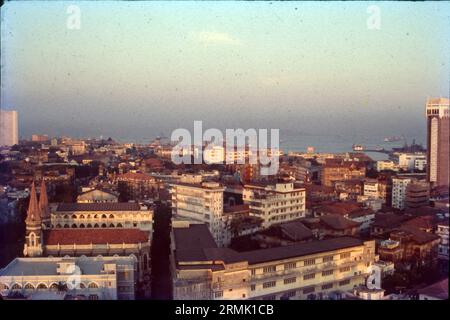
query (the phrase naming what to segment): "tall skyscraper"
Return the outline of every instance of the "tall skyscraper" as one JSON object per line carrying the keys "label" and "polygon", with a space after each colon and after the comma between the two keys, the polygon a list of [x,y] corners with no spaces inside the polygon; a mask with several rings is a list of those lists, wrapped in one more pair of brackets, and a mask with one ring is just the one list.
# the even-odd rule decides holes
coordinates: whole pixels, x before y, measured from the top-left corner
{"label": "tall skyscraper", "polygon": [[450,135],[449,128],[449,98],[429,98],[426,105],[427,127],[427,161],[428,171],[427,169],[428,180],[432,186],[449,186],[449,139]]}
{"label": "tall skyscraper", "polygon": [[10,146],[18,144],[18,115],[17,111],[11,110],[0,110],[0,146]]}

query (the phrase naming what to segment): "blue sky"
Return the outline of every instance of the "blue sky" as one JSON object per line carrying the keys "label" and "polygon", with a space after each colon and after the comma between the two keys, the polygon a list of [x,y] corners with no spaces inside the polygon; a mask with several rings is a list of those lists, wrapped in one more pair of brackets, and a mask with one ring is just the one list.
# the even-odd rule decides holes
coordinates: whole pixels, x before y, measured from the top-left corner
{"label": "blue sky", "polygon": [[[424,133],[424,106],[427,96],[448,96],[449,89],[450,33],[450,2],[316,2],[104,2],[12,1],[2,6],[2,108],[19,110],[20,134],[25,137],[37,132],[55,135],[97,136],[102,135],[131,140],[169,132],[178,127],[192,128],[194,120],[203,120],[206,127],[229,128],[279,128],[315,134],[366,135],[402,134],[420,138]],[[73,3],[80,8],[81,29],[73,30],[67,28],[67,7]],[[380,30],[367,28],[368,6],[373,4],[380,8]]]}

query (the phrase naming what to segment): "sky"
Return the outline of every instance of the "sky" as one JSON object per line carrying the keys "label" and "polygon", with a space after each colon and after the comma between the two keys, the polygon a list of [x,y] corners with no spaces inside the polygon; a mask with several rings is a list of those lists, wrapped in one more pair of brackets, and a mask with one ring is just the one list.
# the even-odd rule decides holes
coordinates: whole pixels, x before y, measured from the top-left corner
{"label": "sky", "polygon": [[[403,135],[423,141],[425,133],[424,107],[428,96],[448,96],[450,68],[450,2],[444,2],[209,2],[105,2],[11,1],[1,7],[1,108],[19,110],[20,137],[28,137],[34,133],[83,137],[111,137],[125,141],[141,141],[161,134],[168,135],[176,128],[193,129],[193,120],[203,120],[203,128],[280,128],[284,134],[302,137],[317,135],[355,137]],[[70,5],[76,5],[80,11],[80,29],[67,28],[74,16]],[[367,24],[377,18],[369,5],[376,5],[379,10],[379,28],[369,28]]]}

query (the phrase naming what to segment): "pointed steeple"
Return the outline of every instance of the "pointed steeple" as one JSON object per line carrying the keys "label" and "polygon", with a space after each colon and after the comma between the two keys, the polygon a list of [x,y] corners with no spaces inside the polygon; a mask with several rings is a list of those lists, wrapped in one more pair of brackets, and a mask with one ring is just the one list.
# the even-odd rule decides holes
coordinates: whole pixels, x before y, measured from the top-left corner
{"label": "pointed steeple", "polygon": [[39,206],[37,198],[35,185],[34,181],[33,181],[31,189],[29,206],[28,209],[27,214],[26,223],[33,223],[40,222],[41,220],[41,215]]}
{"label": "pointed steeple", "polygon": [[46,185],[43,178],[42,180],[40,190],[39,206],[41,214],[42,219],[45,219],[49,217],[49,207]]}

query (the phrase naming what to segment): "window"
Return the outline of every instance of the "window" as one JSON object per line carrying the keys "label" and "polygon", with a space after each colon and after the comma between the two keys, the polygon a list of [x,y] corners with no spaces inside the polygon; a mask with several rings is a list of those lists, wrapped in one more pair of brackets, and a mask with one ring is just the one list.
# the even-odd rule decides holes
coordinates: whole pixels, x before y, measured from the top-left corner
{"label": "window", "polygon": [[256,286],[257,285],[253,284],[251,286],[251,291],[255,291],[256,290]]}
{"label": "window", "polygon": [[296,268],[296,262],[291,262],[293,263],[286,263],[284,266],[284,268],[285,270],[294,269]]}
{"label": "window", "polygon": [[267,296],[262,299],[264,300],[276,300],[276,295],[269,295],[271,296]]}
{"label": "window", "polygon": [[218,291],[214,293],[214,297],[217,298],[222,298],[223,296],[223,291]]}
{"label": "window", "polygon": [[256,269],[251,269],[251,275],[254,276],[256,275]]}
{"label": "window", "polygon": [[344,280],[339,282],[339,286],[344,286],[350,284],[350,279],[346,279],[348,280]]}
{"label": "window", "polygon": [[34,290],[34,286],[32,284],[28,283],[25,285],[25,289],[30,290]]}
{"label": "window", "polygon": [[349,253],[351,252],[344,252],[346,253],[341,253],[340,255],[340,259],[342,259],[349,258],[351,254]]}
{"label": "window", "polygon": [[99,299],[98,295],[94,295],[96,294],[92,295],[89,295],[89,300],[99,300]]}
{"label": "window", "polygon": [[276,285],[276,281],[271,281],[267,282],[264,282],[263,284],[263,288],[268,288],[275,287]]}
{"label": "window", "polygon": [[93,283],[89,283],[88,288],[98,288],[98,285],[97,284],[92,282]]}
{"label": "window", "polygon": [[334,270],[332,269],[330,270],[326,270],[322,272],[322,276],[328,276],[333,274],[334,272]]}
{"label": "window", "polygon": [[350,271],[351,268],[348,266],[347,267],[343,267],[339,269],[339,273],[340,271],[341,273]]}
{"label": "window", "polygon": [[296,295],[296,291],[290,291],[286,293],[285,296],[287,298],[295,297]]}
{"label": "window", "polygon": [[330,284],[326,284],[322,285],[322,290],[325,290],[333,288],[333,283],[328,283]]}
{"label": "window", "polygon": [[275,272],[276,270],[276,266],[267,266],[269,267],[264,267],[263,270],[264,273],[268,273]]}
{"label": "window", "polygon": [[313,258],[314,259],[310,259],[304,260],[304,264],[305,266],[314,265],[315,263],[315,259]]}
{"label": "window", "polygon": [[307,280],[314,279],[315,277],[315,273],[310,273],[312,274],[307,274],[303,276],[303,280]]}
{"label": "window", "polygon": [[290,277],[292,278],[288,278],[284,279],[284,283],[285,285],[288,284],[295,283],[296,281],[296,277]]}
{"label": "window", "polygon": [[309,288],[304,288],[303,290],[303,294],[307,294],[315,292],[315,287],[307,287]]}
{"label": "window", "polygon": [[333,261],[334,256],[332,255],[327,256],[323,257],[323,261],[324,263]]}

